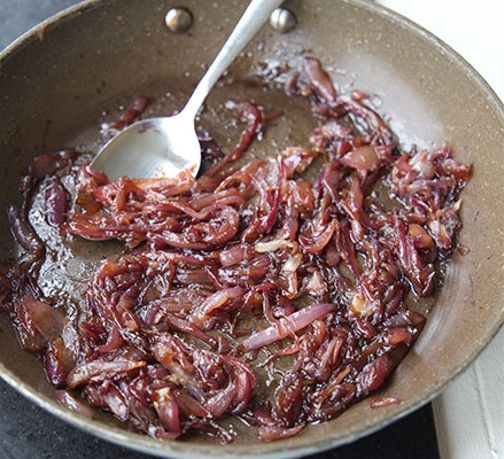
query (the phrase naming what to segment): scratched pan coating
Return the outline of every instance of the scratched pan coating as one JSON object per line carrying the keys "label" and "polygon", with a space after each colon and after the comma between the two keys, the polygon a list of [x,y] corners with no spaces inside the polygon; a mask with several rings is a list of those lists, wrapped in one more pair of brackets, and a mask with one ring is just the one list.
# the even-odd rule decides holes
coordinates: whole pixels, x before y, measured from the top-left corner
{"label": "scratched pan coating", "polygon": [[[428,402],[481,352],[503,322],[504,226],[501,192],[504,187],[504,108],[493,92],[467,63],[433,36],[398,15],[363,1],[293,0],[288,4],[299,20],[296,29],[283,35],[266,26],[211,96],[201,122],[226,147],[226,138],[236,138],[237,129],[225,121],[231,118],[223,105],[227,99],[254,99],[269,109],[282,108],[288,115],[275,121],[262,142],[255,143],[249,155],[271,155],[284,146],[303,144],[313,121],[305,101],[287,99],[280,90],[263,91],[262,87],[242,82],[260,68],[265,74],[286,62],[295,64],[302,49],[309,49],[329,68],[338,85],[357,87],[378,95],[382,102],[380,109],[404,142],[428,147],[447,141],[455,148],[457,159],[474,164],[474,175],[463,194],[461,242],[470,248],[468,256],[455,256],[447,269],[444,286],[438,295],[422,335],[380,395],[398,397],[403,403],[372,411],[367,400],[358,403],[335,420],[304,429],[298,436],[273,443],[260,443],[252,430],[242,429],[234,443],[223,447],[210,438],[194,437],[174,442],[157,440],[129,432],[104,414],[89,422],[55,404],[41,365],[34,356],[22,351],[6,319],[0,316],[0,376],[27,397],[71,424],[116,443],[158,455],[181,458],[235,456],[294,457],[346,443],[382,427]],[[0,208],[18,198],[17,179],[34,155],[74,144],[85,149],[96,149],[100,142],[98,127],[106,109],[112,110],[132,95],[144,95],[157,98],[148,115],[170,113],[181,106],[245,7],[245,1],[176,1],[193,12],[194,24],[187,34],[172,34],[163,23],[165,12],[176,3],[166,0],[111,0],[84,2],[29,32],[0,55],[0,182],[2,186]],[[89,277],[103,257],[120,252],[119,244],[75,241],[58,261],[58,269],[43,271],[44,286],[54,294],[76,298],[80,293],[79,282]],[[0,216],[0,250],[3,258],[16,255],[4,212]],[[57,237],[46,234],[56,244]]]}

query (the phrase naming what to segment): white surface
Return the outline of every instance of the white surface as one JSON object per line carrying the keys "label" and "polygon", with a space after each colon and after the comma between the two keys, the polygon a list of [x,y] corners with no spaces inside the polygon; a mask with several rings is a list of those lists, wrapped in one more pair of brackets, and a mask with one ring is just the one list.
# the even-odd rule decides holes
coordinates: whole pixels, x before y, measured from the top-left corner
{"label": "white surface", "polygon": [[471,367],[459,378],[446,389],[433,403],[434,414],[440,454],[443,459],[504,458],[504,369],[502,363],[502,353],[504,349],[504,333],[501,331],[491,344]]}
{"label": "white surface", "polygon": [[378,2],[411,19],[433,33],[447,43],[466,59],[487,81],[501,98],[504,99],[504,0],[480,0],[476,1],[462,0],[382,0]]}
{"label": "white surface", "polygon": [[[504,351],[504,330],[501,331],[492,343],[469,369],[443,392],[433,403],[435,421],[440,453],[443,459],[481,459],[486,458],[497,459],[504,458],[504,361],[502,355]],[[500,98],[504,101],[504,0],[479,0],[478,2],[462,0],[381,0],[380,3],[420,24],[446,42],[474,66],[493,88]]]}

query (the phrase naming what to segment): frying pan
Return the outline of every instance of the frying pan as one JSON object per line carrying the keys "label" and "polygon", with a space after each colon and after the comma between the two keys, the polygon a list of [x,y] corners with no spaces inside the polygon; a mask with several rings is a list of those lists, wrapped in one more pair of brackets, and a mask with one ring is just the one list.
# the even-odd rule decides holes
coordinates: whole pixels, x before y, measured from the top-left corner
{"label": "frying pan", "polygon": [[[241,426],[237,440],[225,447],[208,438],[192,437],[182,441],[160,441],[129,432],[104,414],[91,421],[63,409],[55,401],[40,364],[34,356],[22,351],[6,319],[0,318],[0,376],[31,400],[71,424],[113,442],[153,454],[180,458],[237,456],[290,457],[316,452],[354,440],[404,416],[433,398],[478,355],[503,323],[504,216],[501,197],[504,181],[502,150],[504,143],[504,107],[482,78],[458,55],[426,31],[390,11],[362,0],[291,0],[288,5],[297,17],[297,27],[285,35],[266,25],[212,95],[200,122],[222,143],[237,134],[227,125],[222,104],[227,99],[254,99],[269,108],[281,108],[288,114],[272,124],[264,141],[255,144],[250,155],[272,155],[279,147],[304,143],[312,121],[306,104],[286,98],[280,89],[264,93],[259,86],[243,80],[254,73],[273,74],[279,65],[294,64],[301,51],[308,49],[328,67],[339,86],[354,86],[378,95],[382,101],[380,108],[404,142],[426,147],[447,142],[455,148],[458,159],[474,164],[474,176],[463,194],[461,242],[471,249],[467,256],[456,255],[447,270],[443,289],[425,308],[431,310],[425,330],[380,395],[397,397],[402,404],[372,410],[368,399],[356,404],[334,421],[307,427],[300,435],[274,443],[260,443],[252,432]],[[82,3],[50,19],[20,38],[0,55],[0,124],[1,184],[0,207],[18,199],[17,179],[34,155],[73,144],[88,150],[101,144],[98,128],[104,109],[113,109],[135,94],[157,98],[148,115],[170,113],[181,106],[245,7],[245,1],[148,0],[96,0]],[[103,255],[118,253],[117,245],[76,242],[57,270],[42,271],[42,280],[53,295],[77,297],[82,292],[64,276],[91,273]],[[170,7],[183,5],[192,13],[195,22],[187,33],[173,34],[164,25],[164,15]],[[0,218],[0,254],[14,258],[16,251],[3,212]]]}

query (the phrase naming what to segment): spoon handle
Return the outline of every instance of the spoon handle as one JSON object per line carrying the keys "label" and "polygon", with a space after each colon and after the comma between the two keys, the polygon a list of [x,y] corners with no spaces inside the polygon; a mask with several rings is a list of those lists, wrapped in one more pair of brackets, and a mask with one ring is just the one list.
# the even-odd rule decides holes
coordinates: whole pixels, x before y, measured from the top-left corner
{"label": "spoon handle", "polygon": [[184,114],[194,119],[200,107],[203,103],[211,89],[221,76],[247,44],[254,36],[274,11],[284,0],[251,0],[251,1],[231,34],[209,68],[204,76],[200,81],[183,110]]}

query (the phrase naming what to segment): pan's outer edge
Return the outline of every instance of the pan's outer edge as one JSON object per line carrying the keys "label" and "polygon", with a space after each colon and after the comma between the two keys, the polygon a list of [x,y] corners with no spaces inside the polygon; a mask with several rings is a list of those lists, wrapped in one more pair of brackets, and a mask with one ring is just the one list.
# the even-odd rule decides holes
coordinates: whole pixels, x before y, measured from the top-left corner
{"label": "pan's outer edge", "polygon": [[[226,453],[225,448],[217,450],[208,450],[202,455],[196,454],[180,442],[159,442],[142,435],[131,433],[112,426],[106,428],[99,422],[85,419],[59,406],[51,399],[38,393],[11,372],[0,362],[0,377],[20,393],[42,408],[68,423],[96,436],[122,446],[127,446],[146,453],[161,456],[183,458],[207,457],[211,456],[238,457],[236,453]],[[462,373],[480,354],[504,324],[504,307],[501,316],[473,350],[451,375],[433,382],[428,394],[420,394],[405,407],[383,421],[373,425],[366,425],[344,438],[320,442],[304,447],[282,447],[282,442],[273,443],[271,451],[259,455],[253,452],[239,455],[276,459],[297,457],[322,451],[349,443],[374,432],[404,417],[434,399],[445,387]],[[372,13],[384,17],[424,39],[437,48],[456,65],[462,68],[466,75],[480,88],[494,108],[504,129],[504,104],[483,77],[460,55],[440,39],[419,25],[397,13],[367,0],[341,0],[345,3],[366,9]],[[33,27],[0,52],[0,67],[14,53],[37,39],[37,35],[41,29],[47,29],[63,20],[68,20],[93,8],[109,2],[109,0],[87,0],[66,9]]]}

